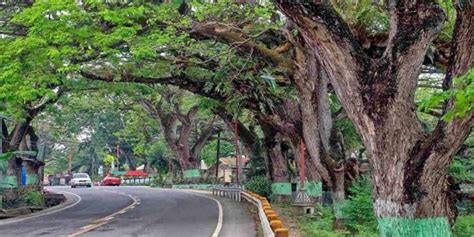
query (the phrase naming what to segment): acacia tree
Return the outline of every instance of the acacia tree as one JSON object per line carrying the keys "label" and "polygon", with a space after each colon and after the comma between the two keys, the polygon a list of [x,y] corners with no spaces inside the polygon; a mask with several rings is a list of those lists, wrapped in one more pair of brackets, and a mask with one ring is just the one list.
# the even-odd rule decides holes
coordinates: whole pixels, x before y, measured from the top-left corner
{"label": "acacia tree", "polygon": [[[142,98],[139,102],[151,117],[159,121],[162,129],[164,137],[169,147],[174,153],[182,171],[188,171],[199,167],[199,162],[198,158],[202,149],[215,130],[215,117],[211,118],[208,123],[202,128],[193,144],[191,144],[191,136],[193,131],[197,126],[199,122],[197,116],[199,109],[199,105],[194,105],[185,112],[182,104],[186,94],[170,87],[165,87],[161,92],[161,99],[153,101]],[[193,99],[188,97],[188,100]]]}
{"label": "acacia tree", "polygon": [[[456,117],[449,121],[440,120],[434,131],[430,133],[424,131],[416,115],[414,99],[418,76],[429,45],[440,31],[444,20],[443,12],[435,1],[386,1],[390,14],[390,30],[386,48],[382,55],[371,55],[367,54],[344,20],[330,4],[320,1],[298,4],[281,1],[276,3],[280,10],[296,25],[327,75],[346,112],[355,125],[368,152],[373,170],[373,182],[374,208],[379,221],[379,228],[383,236],[392,236],[451,235],[449,221],[455,219],[455,212],[447,170],[453,156],[471,130],[474,118],[472,111],[468,111],[463,117]],[[456,3],[457,17],[450,55],[450,62],[444,84],[445,89],[452,88],[452,79],[463,75],[473,67],[474,61],[473,49],[474,39],[469,32],[473,30],[474,7],[469,1],[460,1]],[[445,106],[445,112],[457,104],[456,98],[451,98]]]}
{"label": "acacia tree", "polygon": [[[302,121],[297,103],[294,98],[277,98],[286,96],[292,89],[288,79],[294,71],[295,61],[286,59],[291,44],[285,41],[283,35],[276,29],[280,21],[271,21],[275,14],[270,7],[261,7],[257,4],[243,7],[223,2],[212,8],[197,5],[196,11],[181,17],[181,11],[171,10],[167,5],[146,4],[144,8],[133,5],[118,5],[114,11],[103,11],[109,7],[106,3],[81,6],[73,3],[64,3],[52,6],[48,3],[39,3],[18,17],[17,21],[26,27],[43,29],[39,31],[31,31],[27,38],[40,38],[55,45],[52,50],[59,50],[58,59],[54,57],[54,61],[67,61],[74,65],[58,65],[58,72],[78,71],[84,78],[113,82],[119,78],[127,82],[173,84],[196,93],[230,104],[239,104],[255,113],[257,120],[266,127],[267,134],[277,134],[284,142],[267,142],[269,152],[277,182],[283,182],[288,190],[290,177],[285,156],[279,155],[286,141],[292,148],[297,147],[302,136]],[[308,177],[313,181],[319,182],[321,174],[330,187],[332,182],[324,165],[319,161],[320,145],[316,136],[308,136],[308,145],[312,159],[308,160]],[[272,79],[262,80],[262,69],[275,71],[276,76]],[[49,20],[39,17],[45,9],[54,9]],[[57,9],[67,8],[71,15],[55,14]],[[313,89],[307,91],[304,98],[310,98],[314,90],[320,90],[317,83]],[[63,42],[47,37],[59,34],[68,41]],[[90,47],[78,48],[74,51],[69,50],[71,46],[79,43]],[[318,124],[305,123],[307,132]],[[44,29],[45,21],[58,27]],[[90,37],[83,37],[87,33],[93,35],[98,40],[90,41]],[[305,112],[305,119],[310,118],[315,114]],[[184,16],[187,21],[175,21]],[[233,12],[232,17],[227,17],[227,12]],[[250,26],[241,22],[254,22]],[[329,130],[324,131],[326,139]],[[225,18],[224,24],[219,22]],[[103,4],[105,8],[97,7]],[[81,30],[75,31],[78,26]],[[206,50],[200,50],[203,46]]]}

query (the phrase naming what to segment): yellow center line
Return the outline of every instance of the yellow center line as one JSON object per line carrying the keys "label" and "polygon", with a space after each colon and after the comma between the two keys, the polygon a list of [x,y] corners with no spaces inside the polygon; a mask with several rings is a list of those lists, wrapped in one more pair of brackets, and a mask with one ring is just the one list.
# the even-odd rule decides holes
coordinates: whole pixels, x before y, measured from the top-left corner
{"label": "yellow center line", "polygon": [[125,213],[128,210],[132,208],[136,208],[134,207],[139,204],[137,198],[131,195],[126,194],[117,192],[104,190],[105,192],[109,192],[118,193],[116,194],[127,196],[133,200],[133,203],[122,209],[109,215],[99,219],[92,222],[94,224],[90,224],[82,227],[77,231],[66,236],[69,237],[76,237],[83,234],[98,228],[108,223],[108,221],[112,219],[117,215]]}

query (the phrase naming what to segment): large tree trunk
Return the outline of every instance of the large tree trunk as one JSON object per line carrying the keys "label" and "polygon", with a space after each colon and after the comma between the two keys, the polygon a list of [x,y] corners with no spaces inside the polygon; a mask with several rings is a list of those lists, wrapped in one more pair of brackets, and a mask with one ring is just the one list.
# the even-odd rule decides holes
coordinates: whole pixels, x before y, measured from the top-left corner
{"label": "large tree trunk", "polygon": [[329,107],[330,103],[328,96],[328,81],[314,53],[305,43],[301,37],[293,38],[294,45],[296,43],[296,61],[297,69],[293,79],[297,89],[300,102],[303,135],[305,143],[311,159],[309,160],[313,166],[312,168],[318,171],[327,188],[332,192],[334,214],[335,218],[333,227],[336,229],[343,229],[343,217],[341,208],[345,199],[345,195],[344,164],[344,156],[343,151],[339,153],[339,165],[336,160],[332,158],[333,148],[338,139],[330,139],[332,134],[332,115]]}
{"label": "large tree trunk", "polygon": [[290,173],[288,167],[288,163],[283,155],[282,150],[282,142],[283,138],[281,134],[270,126],[263,125],[262,128],[264,135],[264,146],[268,154],[269,159],[271,164],[272,190],[273,195],[275,202],[289,202],[291,199],[291,192]]}
{"label": "large tree trunk", "polygon": [[37,160],[37,157],[39,157],[39,150],[38,148],[39,138],[36,134],[34,128],[30,125],[28,129],[28,134],[27,139],[28,137],[27,146],[29,151],[34,152],[35,152],[35,155],[30,157],[31,160],[24,165],[27,167],[27,184],[29,187],[34,189],[40,191],[42,190],[41,179],[42,177],[40,173],[40,169],[43,165],[44,167],[44,162]]}
{"label": "large tree trunk", "polygon": [[[321,203],[322,197],[322,188],[323,182],[322,184],[321,176],[317,169],[314,161],[306,150],[304,156],[305,154],[305,190],[310,197],[313,203]],[[294,158],[297,165],[298,170],[301,169],[300,156],[300,145],[301,137],[296,139],[292,140],[291,145],[292,153],[294,154]],[[297,184],[297,190],[301,189],[300,185],[300,181]]]}
{"label": "large tree trunk", "polygon": [[[158,120],[164,132],[164,137],[171,151],[175,152],[176,159],[185,177],[193,178],[197,178],[198,174],[195,169],[200,166],[196,156],[198,151],[202,148],[202,144],[197,144],[197,146],[191,149],[190,143],[190,139],[192,129],[195,123],[195,117],[199,107],[196,106],[192,108],[185,114],[181,114],[180,110],[177,106],[179,105],[173,105],[175,112],[168,112],[163,109],[163,100],[155,104],[150,101],[142,100],[140,102],[150,116]],[[198,139],[198,143],[204,143],[210,137],[209,133],[205,133],[203,138]],[[170,93],[165,96],[172,96]]]}
{"label": "large tree trunk", "polygon": [[[19,188],[21,184],[21,160],[14,154],[8,161],[6,176],[3,181],[3,185],[5,186],[3,198],[5,203],[11,204],[11,202],[17,200],[19,197]],[[4,152],[14,152],[19,150],[20,145],[26,134],[28,126],[31,121],[29,118],[27,121],[16,124],[11,132],[7,137],[7,142],[4,143]]]}
{"label": "large tree trunk", "polygon": [[[348,116],[352,120],[361,136],[370,158],[373,169],[373,185],[374,207],[382,236],[451,236],[451,231],[448,219],[454,218],[454,210],[450,193],[450,185],[447,178],[447,169],[452,157],[473,126],[473,114],[471,110],[464,118],[457,118],[449,122],[440,121],[433,134],[426,134],[416,116],[414,97],[417,78],[429,44],[440,30],[444,19],[443,13],[435,2],[413,1],[398,1],[391,3],[391,27],[387,47],[383,55],[375,58],[367,55],[344,21],[332,7],[320,1],[302,4],[294,4],[284,1],[276,3],[288,18],[294,21],[320,60]],[[458,5],[458,16],[453,42],[452,59],[447,78],[461,75],[473,67],[473,49],[474,41],[472,35],[474,29],[473,6],[469,1],[461,1]]]}

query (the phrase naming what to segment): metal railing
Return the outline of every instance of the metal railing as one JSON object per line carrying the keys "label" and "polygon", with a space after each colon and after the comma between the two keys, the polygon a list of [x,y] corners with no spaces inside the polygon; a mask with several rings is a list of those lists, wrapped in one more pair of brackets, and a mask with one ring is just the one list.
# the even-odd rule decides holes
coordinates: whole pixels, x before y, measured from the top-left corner
{"label": "metal railing", "polygon": [[215,196],[227,198],[232,200],[241,202],[243,199],[257,207],[260,221],[264,236],[267,237],[288,237],[289,233],[287,228],[284,228],[282,223],[279,219],[275,212],[266,198],[254,193],[245,190],[244,186],[223,186],[219,185],[212,188],[212,194]]}
{"label": "metal railing", "polygon": [[223,197],[236,201],[241,201],[241,197],[243,189],[238,187],[231,187],[233,188],[225,187],[217,187],[217,186],[212,188],[212,194],[215,196]]}

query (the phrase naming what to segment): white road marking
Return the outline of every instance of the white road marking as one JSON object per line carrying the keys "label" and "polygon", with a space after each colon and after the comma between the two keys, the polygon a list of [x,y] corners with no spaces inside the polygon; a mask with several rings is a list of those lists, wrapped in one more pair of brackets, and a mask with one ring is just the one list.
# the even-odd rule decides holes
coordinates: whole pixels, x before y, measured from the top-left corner
{"label": "white road marking", "polygon": [[218,237],[219,234],[222,228],[223,222],[223,209],[221,204],[220,201],[214,198],[204,195],[198,194],[192,191],[182,191],[193,195],[195,195],[200,196],[205,198],[213,200],[217,203],[219,211],[219,213],[217,225],[212,235],[212,237]]}
{"label": "white road marking", "polygon": [[[19,222],[26,220],[43,216],[48,215],[62,211],[70,208],[78,204],[83,199],[78,195],[70,192],[64,191],[59,191],[57,192],[67,193],[77,197],[78,199],[77,201],[72,204],[69,205],[59,209],[41,214],[36,214],[35,216],[34,212],[32,216],[29,216],[18,219],[13,219],[8,221],[2,222],[0,222],[0,226],[2,225],[14,223]],[[45,210],[47,210],[46,208]]]}

